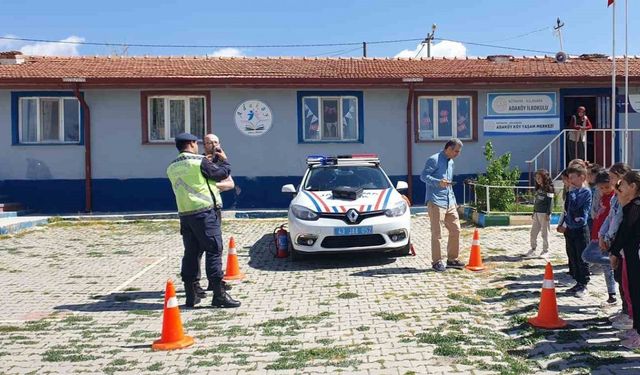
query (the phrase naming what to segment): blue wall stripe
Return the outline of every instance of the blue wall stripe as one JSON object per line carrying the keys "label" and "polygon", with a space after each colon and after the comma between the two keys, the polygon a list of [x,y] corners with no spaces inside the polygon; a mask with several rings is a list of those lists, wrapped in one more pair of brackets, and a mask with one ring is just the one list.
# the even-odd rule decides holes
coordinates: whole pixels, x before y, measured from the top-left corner
{"label": "blue wall stripe", "polygon": [[[147,179],[94,179],[92,187],[93,191],[93,206],[95,212],[162,211],[176,211],[175,200],[169,180],[165,178],[149,178]],[[36,212],[57,214],[83,212],[85,195],[84,180],[40,179],[42,180],[10,180],[0,181],[0,195],[7,195],[9,200],[23,203],[25,207]],[[302,176],[254,177],[234,176],[236,189],[222,193],[225,209],[288,208],[292,195],[279,192],[284,184],[299,184]],[[411,198],[414,206],[424,206],[425,186],[419,179],[419,175],[413,175],[413,194]],[[476,175],[456,175],[454,189],[458,202],[462,202],[463,181]],[[406,181],[406,176],[389,176],[394,186],[399,180]],[[313,200],[320,213],[320,206]],[[529,176],[523,173],[523,178]],[[372,210],[370,205],[366,210]]]}

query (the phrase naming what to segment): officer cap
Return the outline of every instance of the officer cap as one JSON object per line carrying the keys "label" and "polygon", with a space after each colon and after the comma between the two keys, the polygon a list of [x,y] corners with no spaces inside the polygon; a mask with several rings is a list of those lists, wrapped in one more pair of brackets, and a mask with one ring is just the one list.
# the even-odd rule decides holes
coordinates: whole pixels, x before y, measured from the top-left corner
{"label": "officer cap", "polygon": [[198,139],[197,137],[189,133],[182,133],[175,136],[175,141],[176,143],[180,142],[193,141],[197,141]]}

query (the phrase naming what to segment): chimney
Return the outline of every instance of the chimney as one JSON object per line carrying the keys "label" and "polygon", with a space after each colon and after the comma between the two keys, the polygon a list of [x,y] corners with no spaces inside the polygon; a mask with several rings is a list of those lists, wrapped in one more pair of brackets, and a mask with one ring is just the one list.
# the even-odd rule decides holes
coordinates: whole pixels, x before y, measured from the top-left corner
{"label": "chimney", "polygon": [[0,65],[11,65],[22,64],[25,60],[21,52],[19,51],[8,51],[4,52],[0,52]]}

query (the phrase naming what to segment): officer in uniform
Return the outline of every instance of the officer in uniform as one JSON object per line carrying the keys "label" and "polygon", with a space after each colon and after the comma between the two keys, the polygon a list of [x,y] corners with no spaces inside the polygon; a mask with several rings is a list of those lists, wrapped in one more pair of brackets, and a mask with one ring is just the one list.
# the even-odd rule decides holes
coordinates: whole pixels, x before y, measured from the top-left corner
{"label": "officer in uniform", "polygon": [[210,187],[208,180],[221,181],[230,175],[230,165],[226,159],[226,154],[221,149],[210,158],[198,154],[197,136],[186,133],[175,136],[176,146],[180,154],[167,168],[167,174],[171,182],[176,199],[180,220],[180,230],[185,248],[182,260],[181,276],[184,283],[186,299],[186,306],[192,307],[200,302],[200,297],[196,293],[194,284],[198,273],[199,265],[199,256],[205,252],[205,269],[209,283],[213,288],[213,298],[211,303],[213,307],[240,307],[240,302],[233,300],[223,288],[222,280],[223,276],[222,265],[222,244],[220,220],[220,212],[216,207],[216,197]]}

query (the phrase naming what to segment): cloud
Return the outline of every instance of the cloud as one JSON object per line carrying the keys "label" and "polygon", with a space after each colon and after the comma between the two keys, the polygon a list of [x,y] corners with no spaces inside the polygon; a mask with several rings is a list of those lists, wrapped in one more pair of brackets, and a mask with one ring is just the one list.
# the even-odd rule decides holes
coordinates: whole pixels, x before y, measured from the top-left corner
{"label": "cloud", "polygon": [[[436,57],[466,57],[466,47],[462,43],[449,41],[443,41],[439,43],[432,44],[431,49],[431,56]],[[422,44],[418,44],[415,50],[404,50],[394,56],[395,57],[406,58],[427,57],[427,46],[423,46]]]}
{"label": "cloud", "polygon": [[[57,56],[74,56],[79,55],[79,50],[80,45],[76,44],[51,42],[36,42],[29,44],[23,41],[16,40],[0,39],[0,51],[18,50],[26,55],[31,55],[42,56],[46,55]],[[82,42],[86,39],[76,36],[71,36],[59,41],[63,42]],[[10,34],[7,34],[2,37],[9,38],[18,38],[18,36]]]}
{"label": "cloud", "polygon": [[207,56],[212,57],[240,57],[245,56],[240,49],[234,48],[223,48],[216,50],[212,53],[207,55]]}
{"label": "cloud", "polygon": [[[38,42],[31,44],[25,44],[20,47],[20,51],[26,55],[47,56],[75,56],[79,55],[79,44],[49,42],[48,42]],[[70,36],[70,37],[60,40],[60,42],[82,42],[86,39],[76,36]]]}

